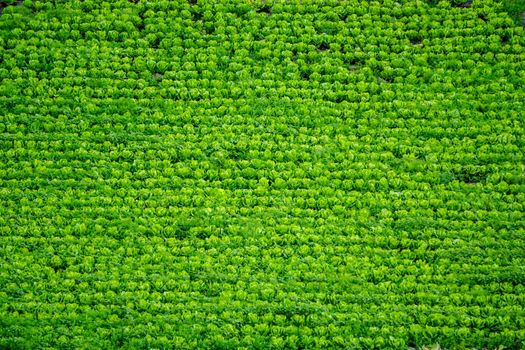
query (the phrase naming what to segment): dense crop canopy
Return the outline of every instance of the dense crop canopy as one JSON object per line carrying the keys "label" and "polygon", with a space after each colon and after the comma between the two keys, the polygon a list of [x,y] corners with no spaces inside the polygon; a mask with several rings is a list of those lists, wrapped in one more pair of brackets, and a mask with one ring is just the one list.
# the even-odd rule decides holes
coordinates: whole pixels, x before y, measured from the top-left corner
{"label": "dense crop canopy", "polygon": [[1,2],[0,29],[0,349],[112,349],[270,349],[409,349],[438,344],[445,349],[521,349],[525,343],[525,31],[493,0],[275,1],[42,0]]}

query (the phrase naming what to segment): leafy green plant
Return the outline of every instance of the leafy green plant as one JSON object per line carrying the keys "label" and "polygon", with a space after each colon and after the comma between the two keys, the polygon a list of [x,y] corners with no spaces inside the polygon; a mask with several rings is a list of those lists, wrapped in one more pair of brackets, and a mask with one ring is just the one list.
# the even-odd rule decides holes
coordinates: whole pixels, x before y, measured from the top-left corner
{"label": "leafy green plant", "polygon": [[517,0],[502,0],[501,5],[506,12],[512,17],[517,24],[522,24],[525,28],[525,4],[523,1]]}
{"label": "leafy green plant", "polygon": [[0,348],[173,349],[291,348],[346,349],[519,349],[525,340],[524,234],[525,176],[524,82],[525,32],[513,18],[522,10],[519,2],[473,1],[272,1],[109,1],[54,0],[1,3],[0,30]]}

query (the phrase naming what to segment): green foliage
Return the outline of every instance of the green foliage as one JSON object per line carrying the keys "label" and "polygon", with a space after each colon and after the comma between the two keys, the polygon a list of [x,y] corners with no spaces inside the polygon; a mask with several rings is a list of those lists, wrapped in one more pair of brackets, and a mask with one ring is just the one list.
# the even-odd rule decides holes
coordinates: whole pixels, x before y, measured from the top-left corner
{"label": "green foliage", "polygon": [[4,7],[0,19],[0,349],[422,349],[429,346],[446,349],[521,349],[525,341],[525,64],[525,31],[508,15],[516,12],[493,0],[455,1],[391,0],[262,1],[58,0],[16,2]]}
{"label": "green foliage", "polygon": [[525,1],[521,0],[501,0],[502,2],[503,9],[514,19],[517,24],[521,24],[525,27]]}

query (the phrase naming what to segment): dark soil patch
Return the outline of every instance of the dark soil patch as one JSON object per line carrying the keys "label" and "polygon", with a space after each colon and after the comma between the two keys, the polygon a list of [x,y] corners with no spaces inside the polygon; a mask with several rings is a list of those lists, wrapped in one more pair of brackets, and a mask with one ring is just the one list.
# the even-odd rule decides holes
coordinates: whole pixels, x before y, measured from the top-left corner
{"label": "dark soil patch", "polygon": [[2,14],[4,9],[5,8],[9,6],[18,6],[22,4],[23,2],[23,0],[17,0],[12,3],[8,3],[4,1],[0,1],[0,14]]}
{"label": "dark soil patch", "polygon": [[306,72],[301,72],[301,77],[304,81],[305,80],[309,81],[310,79],[310,75]]}
{"label": "dark soil patch", "polygon": [[272,13],[272,7],[269,5],[263,5],[263,6],[255,11],[258,13],[263,13],[269,15]]}
{"label": "dark soil patch", "polygon": [[454,5],[457,7],[464,8],[468,8],[472,6],[472,0],[467,0],[467,1]]}
{"label": "dark soil patch", "polygon": [[422,45],[422,39],[420,38],[414,38],[410,40],[411,44],[415,46],[419,46]]}
{"label": "dark soil patch", "polygon": [[193,20],[196,22],[200,21],[203,18],[203,14],[200,12],[196,12],[192,13]]}
{"label": "dark soil patch", "polygon": [[322,43],[318,46],[318,50],[321,51],[325,51],[330,49],[330,45],[324,42]]}

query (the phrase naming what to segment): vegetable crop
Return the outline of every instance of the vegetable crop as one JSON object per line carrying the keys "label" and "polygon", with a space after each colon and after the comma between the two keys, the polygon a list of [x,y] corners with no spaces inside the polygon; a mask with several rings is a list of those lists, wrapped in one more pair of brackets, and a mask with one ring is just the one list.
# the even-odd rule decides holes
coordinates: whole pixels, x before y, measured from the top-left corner
{"label": "vegetable crop", "polygon": [[522,349],[525,344],[525,31],[493,0],[274,1],[59,0],[51,1],[3,1],[0,18],[0,349],[410,349],[438,344],[444,349]]}

